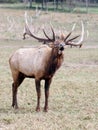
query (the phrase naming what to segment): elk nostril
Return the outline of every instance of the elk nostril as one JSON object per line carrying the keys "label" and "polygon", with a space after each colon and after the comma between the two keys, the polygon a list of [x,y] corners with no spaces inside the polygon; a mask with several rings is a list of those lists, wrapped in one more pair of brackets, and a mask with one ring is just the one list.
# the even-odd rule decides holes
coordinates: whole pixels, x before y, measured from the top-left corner
{"label": "elk nostril", "polygon": [[59,44],[59,48],[62,52],[64,50],[65,42],[64,44],[63,42]]}
{"label": "elk nostril", "polygon": [[64,47],[62,46],[60,46],[60,50],[63,51],[64,49]]}

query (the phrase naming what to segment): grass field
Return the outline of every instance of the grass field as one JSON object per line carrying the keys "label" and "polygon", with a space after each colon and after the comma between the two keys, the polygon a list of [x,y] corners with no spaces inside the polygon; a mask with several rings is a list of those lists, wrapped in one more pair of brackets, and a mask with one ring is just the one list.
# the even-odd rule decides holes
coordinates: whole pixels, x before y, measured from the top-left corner
{"label": "grass field", "polygon": [[[29,15],[32,15],[33,19],[33,23],[35,27],[38,27],[45,23],[45,26],[48,28],[50,20],[54,27],[55,31],[59,29],[65,30],[71,30],[73,23],[77,21],[77,25],[75,34],[80,32],[80,25],[79,21],[83,19],[85,27],[85,32],[84,45],[82,49],[76,48],[66,48],[64,52],[65,56],[64,62],[62,66],[55,75],[52,83],[50,88],[49,109],[48,113],[43,113],[44,99],[44,93],[43,80],[42,83],[42,87],[41,108],[41,112],[35,112],[36,102],[36,93],[35,89],[34,80],[30,79],[26,79],[23,83],[19,88],[18,94],[18,98],[19,110],[15,110],[11,107],[12,93],[11,89],[12,79],[8,61],[10,56],[13,52],[19,48],[24,47],[32,46],[40,44],[31,38],[28,37],[25,41],[22,40],[22,36],[24,24],[24,10],[3,9],[1,7],[0,12],[0,71],[0,130],[98,130],[98,35],[98,14],[74,14],[70,13],[66,14],[62,13],[52,13],[50,12],[47,14],[43,12],[41,14],[38,18],[34,16],[35,12],[33,11],[28,11]],[[13,21],[14,18],[14,22],[11,26],[10,20]],[[86,33],[87,29],[89,32],[88,38]]]}

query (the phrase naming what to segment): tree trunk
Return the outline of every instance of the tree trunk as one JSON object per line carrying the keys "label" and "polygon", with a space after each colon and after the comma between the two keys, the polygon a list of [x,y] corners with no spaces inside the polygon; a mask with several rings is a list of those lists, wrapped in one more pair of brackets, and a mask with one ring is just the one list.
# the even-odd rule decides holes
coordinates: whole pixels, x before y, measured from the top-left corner
{"label": "tree trunk", "polygon": [[56,0],[56,9],[58,9],[58,0]]}
{"label": "tree trunk", "polygon": [[30,4],[30,6],[28,7],[32,8],[32,0],[29,0]]}

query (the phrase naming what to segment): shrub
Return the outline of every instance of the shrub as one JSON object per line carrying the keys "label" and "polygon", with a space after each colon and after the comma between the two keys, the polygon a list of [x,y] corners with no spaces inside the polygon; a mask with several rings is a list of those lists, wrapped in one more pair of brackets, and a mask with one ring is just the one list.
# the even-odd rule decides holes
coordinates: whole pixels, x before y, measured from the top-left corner
{"label": "shrub", "polygon": [[21,2],[21,0],[0,0],[1,3],[12,3]]}

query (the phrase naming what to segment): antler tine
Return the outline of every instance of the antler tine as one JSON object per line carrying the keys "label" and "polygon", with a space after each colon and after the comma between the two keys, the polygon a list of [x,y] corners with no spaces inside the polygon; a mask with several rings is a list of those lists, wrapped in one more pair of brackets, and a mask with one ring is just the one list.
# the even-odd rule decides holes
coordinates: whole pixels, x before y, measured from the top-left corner
{"label": "antler tine", "polygon": [[50,26],[52,31],[53,37],[52,41],[55,41],[56,37],[53,27],[51,20],[50,22]]}
{"label": "antler tine", "polygon": [[64,40],[66,43],[66,41],[70,35],[71,35],[75,28],[76,24],[77,23],[74,23],[71,31],[65,38]]}
{"label": "antler tine", "polygon": [[79,35],[75,37],[70,39],[67,41],[65,41],[66,46],[67,45],[78,46],[80,46],[81,48],[84,37],[84,26],[83,21],[81,21],[82,29],[81,37],[79,41],[75,43],[76,42],[71,42],[78,37],[79,37]]}
{"label": "antler tine", "polygon": [[50,41],[54,42],[55,40],[55,34],[53,28],[51,27],[52,32],[53,34],[53,38],[51,39],[49,38],[44,29],[43,30],[44,34]]}
{"label": "antler tine", "polygon": [[83,42],[84,36],[84,26],[83,21],[81,21],[82,29],[81,37],[79,41],[76,43],[79,44],[82,42]]}
{"label": "antler tine", "polygon": [[53,41],[55,41],[55,33],[52,26],[51,25],[51,29],[53,34]]}
{"label": "antler tine", "polygon": [[25,39],[25,35],[28,34],[29,36],[28,32],[28,28],[27,27],[28,23],[27,18],[27,12],[26,10],[24,15],[25,21],[25,25],[23,33],[23,39]]}
{"label": "antler tine", "polygon": [[74,36],[76,37],[70,39],[67,41],[65,42],[67,43],[72,41],[80,36],[79,34],[78,36]]}
{"label": "antler tine", "polygon": [[65,40],[64,38],[65,43],[68,38],[72,33],[71,31],[65,38]]}
{"label": "antler tine", "polygon": [[44,35],[50,40],[48,41],[52,41],[54,39],[50,39],[46,33],[44,29],[43,28]]}
{"label": "antler tine", "polygon": [[76,23],[74,23],[72,28],[72,32],[73,32],[76,26]]}
{"label": "antler tine", "polygon": [[28,35],[29,35],[34,38],[38,40],[40,42],[45,42],[43,43],[48,42],[49,42],[49,39],[40,38],[36,36],[33,34],[32,33],[27,25],[26,27],[28,30]]}

